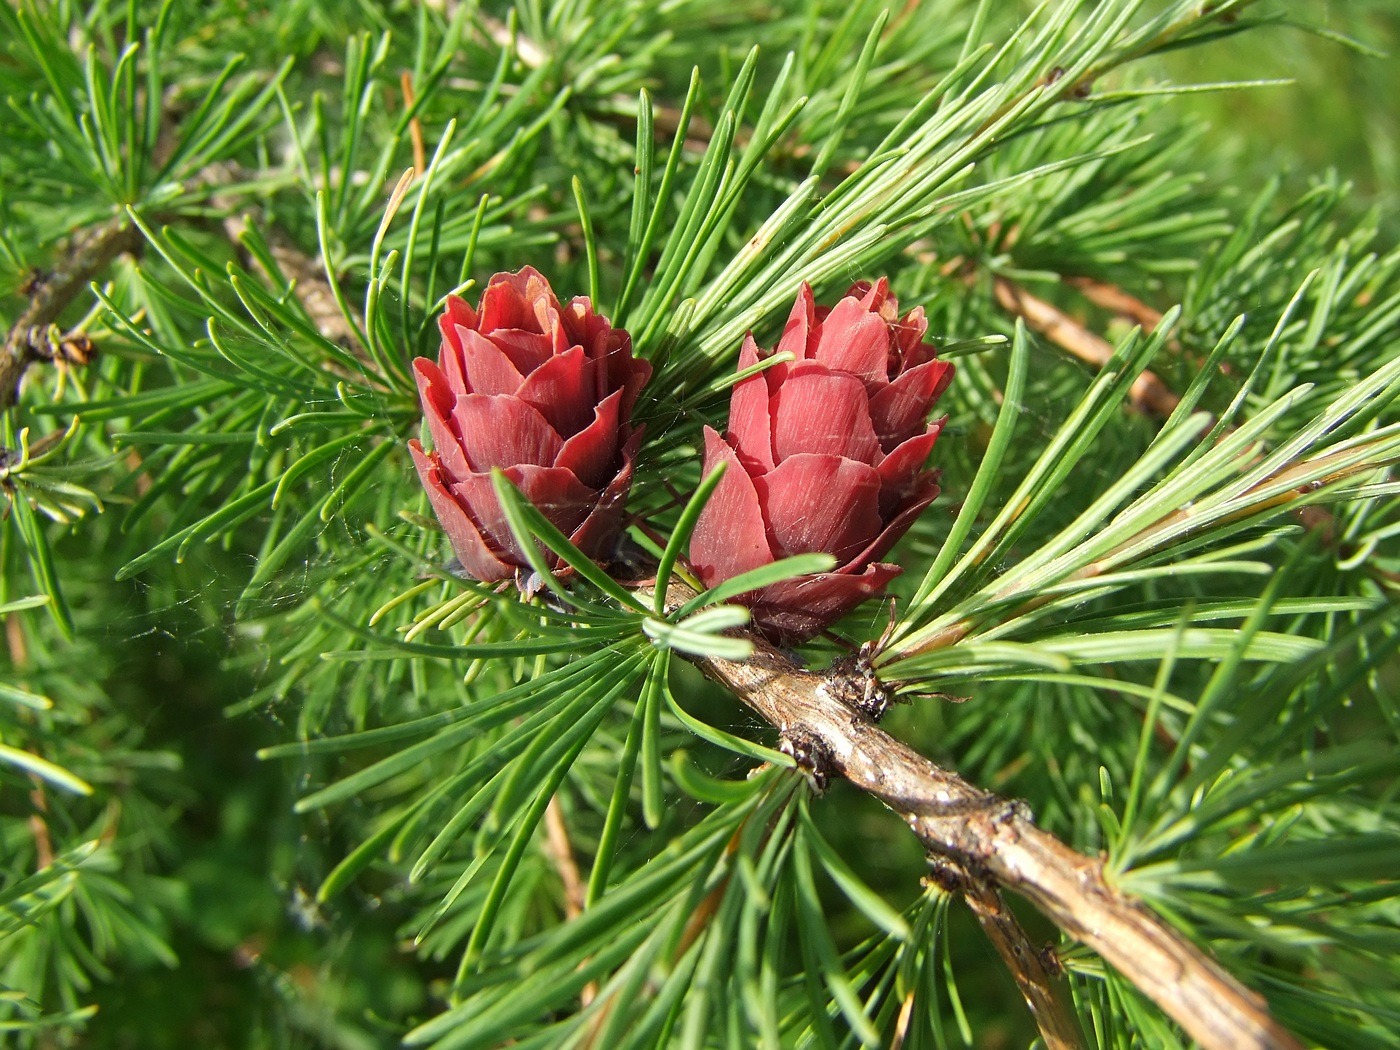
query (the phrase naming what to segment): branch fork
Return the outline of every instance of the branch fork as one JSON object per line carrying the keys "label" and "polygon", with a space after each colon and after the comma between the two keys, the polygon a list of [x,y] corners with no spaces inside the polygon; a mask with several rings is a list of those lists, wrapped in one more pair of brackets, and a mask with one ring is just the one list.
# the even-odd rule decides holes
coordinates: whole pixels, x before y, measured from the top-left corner
{"label": "branch fork", "polygon": [[[1034,951],[997,894],[1004,888],[1019,893],[1069,936],[1095,950],[1207,1050],[1302,1050],[1302,1044],[1270,1015],[1262,997],[1243,986],[1208,955],[1142,905],[1107,882],[1102,859],[1081,854],[1035,825],[1027,805],[980,789],[934,763],[879,728],[861,704],[869,680],[858,665],[839,665],[825,675],[808,672],[761,638],[750,636],[755,654],[744,662],[693,656],[703,674],[722,685],[782,733],[793,755],[821,756],[821,776],[841,776],[894,811],[920,840],[941,872],[959,875],[965,898],[1016,977],[1049,1047],[1080,1046],[1078,1029],[1039,952]],[[871,687],[881,696],[887,686]]]}

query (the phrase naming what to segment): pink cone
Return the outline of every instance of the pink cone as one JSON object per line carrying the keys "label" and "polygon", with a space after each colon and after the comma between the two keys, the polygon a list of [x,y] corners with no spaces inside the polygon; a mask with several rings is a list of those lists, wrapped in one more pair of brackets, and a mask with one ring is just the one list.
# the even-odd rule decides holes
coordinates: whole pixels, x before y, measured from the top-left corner
{"label": "pink cone", "polygon": [[491,469],[500,467],[523,494],[588,556],[606,562],[615,548],[641,435],[629,420],[638,392],[651,375],[651,364],[632,356],[630,335],[595,313],[587,296],[561,306],[547,280],[531,267],[491,277],[476,309],[454,295],[438,322],[443,336],[438,362],[418,358],[413,366],[434,449],[428,453],[416,440],[408,442],[420,477],[460,564],[469,575],[486,583],[504,579],[530,564],[508,527],[491,482]]}
{"label": "pink cone", "polygon": [[[805,553],[829,552],[838,559],[835,571],[787,580],[743,595],[756,627],[775,641],[792,643],[812,637],[865,600],[880,595],[901,568],[878,562],[938,494],[937,471],[923,469],[944,420],[928,423],[929,413],[954,374],[953,364],[935,359],[936,347],[923,341],[927,325],[921,308],[901,317],[884,277],[874,284],[860,282],[832,308],[818,306],[804,283],[775,352],[792,352],[797,360],[776,365],[734,385],[728,430],[723,437],[706,427],[705,474],[724,461],[728,468],[697,524],[690,547],[691,564],[707,587],[784,557]],[[751,368],[765,357],[750,336],[741,351],[739,369]]]}

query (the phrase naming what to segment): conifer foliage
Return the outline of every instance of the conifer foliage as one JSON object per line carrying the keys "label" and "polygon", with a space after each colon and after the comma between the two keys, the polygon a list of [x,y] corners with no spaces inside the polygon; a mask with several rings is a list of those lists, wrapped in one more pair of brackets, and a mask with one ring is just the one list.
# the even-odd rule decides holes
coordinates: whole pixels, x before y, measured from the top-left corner
{"label": "conifer foliage", "polygon": [[189,3],[15,0],[0,7],[0,771],[0,1041],[19,1046],[584,1047],[1393,1047],[1399,1039],[1400,621],[1400,253],[1350,185],[1324,170],[1269,178],[1249,157],[1230,105],[1203,126],[1202,97],[1254,98],[1270,86],[1190,76],[1216,60],[1237,70],[1278,39],[1385,68],[1364,41],[1400,29],[1386,5],[1357,4],[1347,26],[1300,25],[1295,6],[1248,0],[827,2]]}

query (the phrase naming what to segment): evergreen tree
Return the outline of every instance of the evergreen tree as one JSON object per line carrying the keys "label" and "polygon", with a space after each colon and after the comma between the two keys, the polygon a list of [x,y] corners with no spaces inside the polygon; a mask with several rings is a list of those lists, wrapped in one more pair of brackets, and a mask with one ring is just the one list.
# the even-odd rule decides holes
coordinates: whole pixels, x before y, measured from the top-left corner
{"label": "evergreen tree", "polygon": [[[1302,25],[1290,5],[1241,0],[835,3],[181,3],[16,0],[0,10],[0,487],[0,617],[0,1030],[14,1046],[641,1047],[1391,1047],[1400,1039],[1398,589],[1400,280],[1394,204],[1394,131],[1377,105],[1400,81],[1365,41],[1400,40],[1389,4],[1352,4],[1342,25]],[[726,474],[703,471],[706,426],[723,433],[744,337],[773,348],[804,283],[822,304],[881,277],[958,373],[939,401],[941,492],[886,555],[903,573],[826,631],[782,634],[746,594],[837,565],[821,552],[781,556],[707,589],[687,555]],[[487,496],[526,568],[499,585],[466,577],[429,503],[408,446],[430,437],[412,361],[437,356],[451,296],[475,305],[493,273],[541,271],[562,302],[585,295],[652,370],[630,413],[639,430],[620,544],[588,545],[496,472]],[[1306,116],[1267,100],[1270,48],[1347,75],[1353,94],[1318,88]],[[1316,156],[1361,138],[1373,147],[1344,181]],[[1291,140],[1302,173],[1272,171]]]}

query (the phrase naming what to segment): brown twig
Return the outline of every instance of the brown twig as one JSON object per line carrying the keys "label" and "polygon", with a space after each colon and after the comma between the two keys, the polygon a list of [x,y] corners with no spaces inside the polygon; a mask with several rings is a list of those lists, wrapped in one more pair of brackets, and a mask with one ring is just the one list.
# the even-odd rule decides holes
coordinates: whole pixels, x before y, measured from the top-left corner
{"label": "brown twig", "polygon": [[1083,1036],[1067,997],[1062,975],[1054,956],[1037,951],[993,884],[987,878],[971,873],[942,856],[934,859],[933,879],[941,888],[961,895],[1014,978],[1038,1027],[1047,1050],[1077,1050],[1084,1046]]}
{"label": "brown twig", "polygon": [[20,383],[29,365],[36,361],[53,359],[58,349],[48,329],[97,275],[122,253],[139,251],[142,243],[141,233],[123,216],[112,219],[74,238],[68,252],[53,271],[40,276],[31,283],[29,303],[12,324],[0,349],[0,411],[16,403]]}
{"label": "brown twig", "polygon": [[[561,880],[564,898],[563,903],[566,919],[572,921],[582,915],[586,902],[586,889],[575,860],[566,822],[557,793],[547,804],[544,816],[546,832],[546,850]],[[597,981],[590,981],[581,991],[581,1003],[586,1006],[599,994]]]}
{"label": "brown twig", "polygon": [[[410,119],[409,127],[415,171],[421,173],[426,171],[427,165],[425,143],[420,119],[416,116]],[[400,82],[405,108],[410,110],[416,102],[411,73],[406,70],[401,73]]]}
{"label": "brown twig", "polygon": [[[263,236],[277,268],[270,268],[252,252],[245,257],[274,286],[290,284],[308,317],[322,336],[357,353],[363,353],[359,339],[341,311],[321,260],[303,251],[275,228],[264,228]],[[232,245],[242,248],[242,241],[251,220],[257,216],[256,210],[239,210],[243,200],[217,192],[210,199],[213,207],[227,216],[222,220],[223,231]],[[224,185],[237,181],[241,173],[235,166],[214,166],[201,173],[202,181],[210,185]]]}
{"label": "brown twig", "polygon": [[[994,295],[1003,309],[1025,320],[1030,327],[1077,358],[1096,367],[1103,367],[1113,356],[1113,347],[1105,339],[1078,323],[1051,304],[1034,296],[1008,278],[994,277]],[[1130,392],[1131,403],[1145,414],[1164,418],[1170,415],[1181,399],[1153,373],[1144,370],[1134,382]]]}
{"label": "brown twig", "polygon": [[1100,308],[1131,320],[1149,333],[1155,330],[1164,314],[1115,285],[1085,276],[1069,276],[1062,279],[1065,284],[1075,289],[1089,301]]}
{"label": "brown twig", "polygon": [[889,1044],[889,1050],[901,1050],[907,1035],[912,1016],[915,999],[915,992],[911,990],[906,993],[897,1017],[894,1032]]}
{"label": "brown twig", "polygon": [[573,920],[582,914],[586,898],[586,890],[574,857],[566,823],[556,794],[547,805],[544,816],[547,835],[547,851],[560,877],[564,893],[564,908],[567,919]]}
{"label": "brown twig", "polygon": [[35,842],[35,862],[36,870],[42,870],[52,865],[54,857],[52,841],[47,820],[48,809],[46,793],[41,779],[36,774],[29,774],[33,785],[29,796],[34,808],[28,822],[30,830]]}
{"label": "brown twig", "polygon": [[[75,235],[65,255],[51,272],[36,274],[26,286],[30,301],[11,326],[0,349],[0,412],[14,404],[18,396],[18,387],[29,365],[43,359],[83,365],[95,349],[83,333],[56,333],[51,328],[64,311],[120,254],[139,254],[144,244],[142,232],[123,215]],[[268,246],[282,274],[266,274],[275,283],[289,279],[313,323],[324,336],[356,350],[359,341],[342,315],[324,271],[315,260],[274,234]],[[237,214],[238,198],[214,193],[209,198],[212,207],[229,213],[223,230],[235,245],[247,222]],[[206,189],[231,184],[241,177],[237,165],[212,165],[201,172],[196,182]]]}
{"label": "brown twig", "polygon": [[[1004,309],[1025,319],[1030,326],[1078,358],[1101,368],[1110,358],[1113,348],[1101,337],[1074,321],[1052,305],[1037,298],[1005,278],[996,277],[994,287],[997,300]],[[1074,288],[1095,305],[1132,320],[1148,332],[1153,332],[1165,315],[1118,287],[1092,278],[1065,277],[1063,282]],[[1179,403],[1180,397],[1150,371],[1143,371],[1129,392],[1133,405],[1145,414],[1165,419]],[[1305,507],[1296,514],[1301,525],[1320,536],[1323,545],[1330,547],[1337,541],[1336,517],[1324,507]],[[1180,349],[1174,340],[1168,340],[1167,346]]]}
{"label": "brown twig", "polygon": [[755,655],[745,662],[697,657],[698,666],[784,734],[798,734],[822,748],[831,771],[887,805],[904,820],[928,850],[1025,897],[1065,933],[1098,952],[1208,1050],[1301,1050],[1301,1043],[1271,1017],[1263,999],[1240,984],[1206,954],[1140,904],[1106,882],[1101,861],[1076,852],[1034,824],[1025,807],[976,788],[890,736],[863,715],[835,699],[841,684],[798,668],[781,652],[755,637]]}

